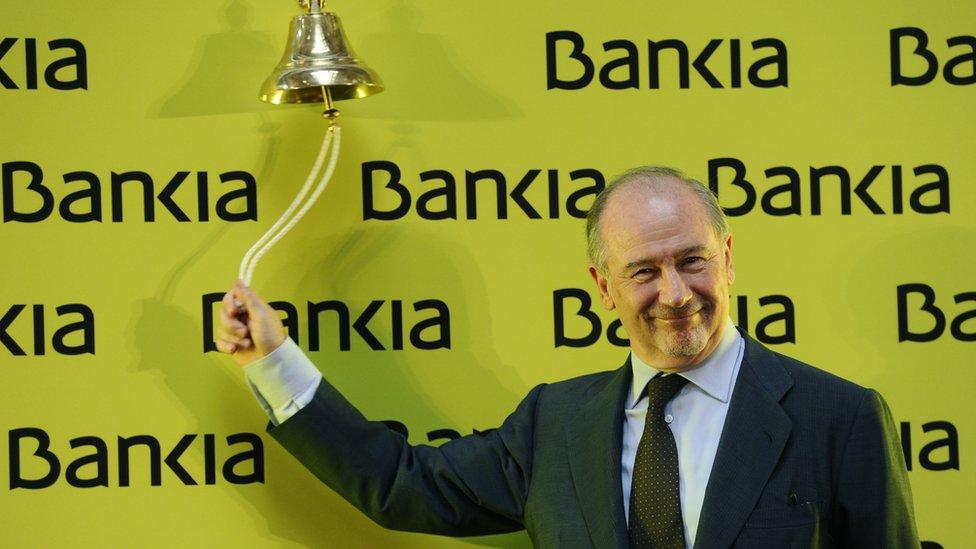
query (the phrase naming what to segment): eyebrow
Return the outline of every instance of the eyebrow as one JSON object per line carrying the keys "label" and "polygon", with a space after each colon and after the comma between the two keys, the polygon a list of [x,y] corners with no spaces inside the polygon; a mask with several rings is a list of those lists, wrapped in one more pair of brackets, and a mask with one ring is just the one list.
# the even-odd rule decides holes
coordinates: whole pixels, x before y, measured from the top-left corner
{"label": "eyebrow", "polygon": [[[694,245],[681,250],[676,255],[676,257],[684,257],[693,254],[701,254],[708,251],[707,247],[703,245]],[[630,269],[636,267],[656,264],[660,259],[653,257],[651,258],[646,258],[630,262],[625,265],[625,269]]]}

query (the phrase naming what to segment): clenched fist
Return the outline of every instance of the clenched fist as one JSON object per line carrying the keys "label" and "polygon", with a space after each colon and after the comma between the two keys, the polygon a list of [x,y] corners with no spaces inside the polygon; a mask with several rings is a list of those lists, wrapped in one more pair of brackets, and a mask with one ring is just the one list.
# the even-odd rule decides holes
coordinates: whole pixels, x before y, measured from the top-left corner
{"label": "clenched fist", "polygon": [[282,323],[277,312],[258,296],[248,287],[238,280],[230,291],[226,293],[222,301],[217,341],[217,348],[222,352],[231,354],[238,365],[244,366],[269,354],[284,342],[285,335]]}

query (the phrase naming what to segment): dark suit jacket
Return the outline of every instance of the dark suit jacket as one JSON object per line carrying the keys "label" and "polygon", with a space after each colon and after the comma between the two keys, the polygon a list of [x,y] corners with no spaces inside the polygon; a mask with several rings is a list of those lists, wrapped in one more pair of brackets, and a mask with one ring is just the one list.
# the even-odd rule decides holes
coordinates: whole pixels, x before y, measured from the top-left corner
{"label": "dark suit jacket", "polygon": [[[378,422],[369,422],[324,379],[313,401],[270,433],[315,475],[383,527],[458,536],[507,532],[526,528],[537,547],[628,547],[620,478],[623,405],[632,375],[629,363],[620,368],[534,388],[497,430],[452,441],[438,447],[409,445],[402,436]],[[746,335],[745,352],[706,492],[696,542],[697,548],[752,547],[918,547],[910,487],[890,411],[879,394],[767,349]]]}

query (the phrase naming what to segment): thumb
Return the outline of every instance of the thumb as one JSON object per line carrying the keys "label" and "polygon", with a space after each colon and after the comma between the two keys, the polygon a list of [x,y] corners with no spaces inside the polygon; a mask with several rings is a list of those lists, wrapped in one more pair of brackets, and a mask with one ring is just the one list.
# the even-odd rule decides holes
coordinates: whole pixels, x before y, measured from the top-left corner
{"label": "thumb", "polygon": [[264,304],[263,300],[254,293],[252,289],[245,284],[242,280],[237,280],[234,289],[234,297],[245,310],[249,313],[256,312],[256,310],[260,310]]}
{"label": "thumb", "polygon": [[265,355],[277,348],[285,339],[282,322],[276,311],[252,290],[241,281],[237,281],[234,288],[234,297],[242,302],[243,308],[246,312],[246,319],[241,319],[248,327],[250,337],[259,356]]}

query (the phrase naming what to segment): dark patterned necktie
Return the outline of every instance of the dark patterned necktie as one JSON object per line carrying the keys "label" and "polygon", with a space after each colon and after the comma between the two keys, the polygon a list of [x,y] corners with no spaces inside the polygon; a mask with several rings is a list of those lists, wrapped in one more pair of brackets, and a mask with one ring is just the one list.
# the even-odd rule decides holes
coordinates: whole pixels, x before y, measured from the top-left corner
{"label": "dark patterned necktie", "polygon": [[633,470],[629,512],[629,537],[632,548],[685,548],[680,502],[677,452],[674,437],[664,417],[664,407],[688,380],[678,375],[672,375],[654,377],[647,385],[649,401],[644,430],[637,451]]}

